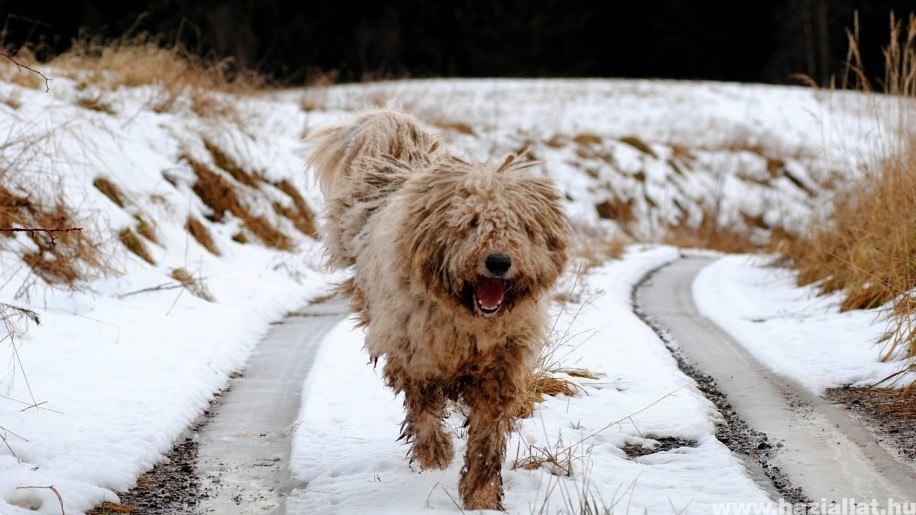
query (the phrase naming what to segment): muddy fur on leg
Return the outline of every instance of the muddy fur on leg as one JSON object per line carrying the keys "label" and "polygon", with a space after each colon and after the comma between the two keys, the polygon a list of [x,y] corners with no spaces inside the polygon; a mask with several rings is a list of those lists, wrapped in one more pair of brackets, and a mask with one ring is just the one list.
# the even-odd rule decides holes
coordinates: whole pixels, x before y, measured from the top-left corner
{"label": "muddy fur on leg", "polygon": [[396,359],[392,359],[385,364],[384,375],[388,385],[398,392],[403,392],[406,415],[402,425],[402,431],[400,439],[404,439],[411,444],[410,458],[418,463],[421,469],[445,469],[451,463],[454,453],[451,437],[444,430],[443,421],[446,416],[446,397],[439,381],[430,381],[418,383],[398,364]]}
{"label": "muddy fur on leg", "polygon": [[322,228],[328,268],[352,270],[353,275],[338,290],[351,298],[350,310],[366,332],[365,346],[373,362],[383,359],[386,385],[404,395],[405,417],[401,435],[411,443],[409,457],[423,469],[448,467],[454,453],[450,436],[442,426],[448,398],[468,406],[469,437],[458,489],[467,508],[501,509],[503,492],[501,473],[507,437],[525,390],[525,380],[548,336],[548,292],[564,269],[570,228],[554,181],[531,171],[534,163],[523,156],[509,155],[497,163],[468,162],[446,152],[440,139],[407,114],[389,109],[376,109],[359,114],[352,123],[326,128],[310,138],[314,145],[309,160],[325,199]]}

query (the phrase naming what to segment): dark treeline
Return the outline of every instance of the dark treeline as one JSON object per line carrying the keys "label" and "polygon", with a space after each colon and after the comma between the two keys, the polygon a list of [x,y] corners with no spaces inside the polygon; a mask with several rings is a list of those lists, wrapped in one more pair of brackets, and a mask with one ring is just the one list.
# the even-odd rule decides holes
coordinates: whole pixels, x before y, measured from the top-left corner
{"label": "dark treeline", "polygon": [[4,21],[3,42],[8,47],[32,46],[41,58],[65,50],[75,38],[105,40],[144,33],[154,35],[167,44],[179,42],[192,51],[216,59],[230,58],[239,67],[262,71],[284,84],[300,84],[316,73],[335,71],[340,80],[391,77],[461,76],[466,77],[651,77],[788,83],[794,74],[806,74],[822,85],[843,72],[847,46],[845,30],[853,25],[853,13],[859,11],[862,45],[868,70],[878,76],[882,64],[881,47],[887,44],[890,11],[903,18],[916,9],[916,0],[643,0],[637,1],[553,0],[449,0],[438,2],[411,0],[360,2],[349,0],[298,1],[286,0],[153,0],[145,3],[128,0],[72,0],[55,5],[43,0],[0,2],[0,15]]}

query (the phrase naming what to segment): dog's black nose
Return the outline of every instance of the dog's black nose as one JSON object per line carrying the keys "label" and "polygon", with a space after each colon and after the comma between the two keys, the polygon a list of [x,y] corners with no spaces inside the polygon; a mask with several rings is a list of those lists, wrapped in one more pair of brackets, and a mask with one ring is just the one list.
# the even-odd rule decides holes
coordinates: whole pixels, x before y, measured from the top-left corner
{"label": "dog's black nose", "polygon": [[495,276],[502,276],[511,268],[511,259],[507,254],[499,253],[494,253],[486,256],[485,263],[486,269]]}

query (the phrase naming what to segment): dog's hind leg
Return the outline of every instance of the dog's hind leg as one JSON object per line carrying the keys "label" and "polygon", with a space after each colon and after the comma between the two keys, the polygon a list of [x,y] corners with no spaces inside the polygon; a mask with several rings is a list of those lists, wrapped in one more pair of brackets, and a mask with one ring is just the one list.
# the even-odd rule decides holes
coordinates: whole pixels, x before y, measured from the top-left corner
{"label": "dog's hind leg", "polygon": [[417,461],[422,469],[445,469],[450,463],[454,454],[452,438],[444,429],[442,422],[446,413],[446,397],[439,381],[419,381],[406,375],[403,368],[394,366],[389,361],[385,367],[385,374],[390,385],[397,391],[403,391],[405,396],[404,402],[406,414],[402,427],[402,438],[406,438],[411,445],[410,455],[411,459]]}

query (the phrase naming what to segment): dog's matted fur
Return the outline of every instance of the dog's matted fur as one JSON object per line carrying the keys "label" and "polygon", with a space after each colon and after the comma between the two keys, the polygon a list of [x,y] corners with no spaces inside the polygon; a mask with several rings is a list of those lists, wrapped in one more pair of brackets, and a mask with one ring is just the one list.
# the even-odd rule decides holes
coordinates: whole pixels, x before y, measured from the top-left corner
{"label": "dog's matted fur", "polygon": [[496,165],[464,161],[444,151],[440,138],[423,130],[416,120],[396,110],[378,109],[363,113],[351,124],[327,128],[310,138],[316,144],[309,158],[326,201],[322,230],[330,268],[352,268],[354,275],[341,289],[351,295],[351,309],[366,330],[366,347],[373,361],[384,356],[383,375],[388,385],[404,395],[406,414],[401,433],[411,444],[410,457],[423,468],[446,468],[453,457],[452,437],[443,429],[447,398],[462,402],[469,408],[467,450],[458,489],[466,508],[500,509],[503,492],[501,473],[507,437],[516,411],[526,396],[526,379],[546,341],[549,328],[546,295],[564,268],[569,226],[553,181],[530,173],[531,162],[512,154]]}

